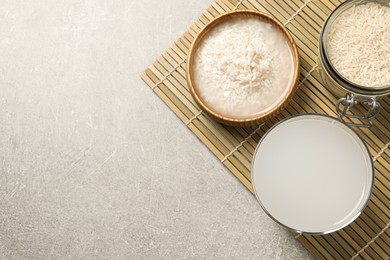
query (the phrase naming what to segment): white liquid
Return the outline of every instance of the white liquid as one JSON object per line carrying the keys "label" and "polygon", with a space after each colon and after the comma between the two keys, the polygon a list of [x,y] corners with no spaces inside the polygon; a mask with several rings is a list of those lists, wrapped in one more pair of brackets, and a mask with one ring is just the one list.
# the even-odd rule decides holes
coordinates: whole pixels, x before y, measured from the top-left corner
{"label": "white liquid", "polygon": [[268,22],[255,18],[236,18],[223,22],[207,33],[198,47],[194,61],[194,83],[198,93],[209,108],[224,116],[240,118],[257,116],[270,110],[286,95],[293,77],[293,58],[291,50],[285,37],[276,26]]}
{"label": "white liquid", "polygon": [[268,133],[260,144],[254,156],[254,161],[252,167],[252,180],[256,195],[264,208],[272,217],[282,224],[294,230],[313,233],[320,233],[333,231],[343,227],[353,221],[362,210],[371,193],[373,179],[370,155],[359,138],[353,131],[334,119],[312,115],[306,115],[287,120]]}

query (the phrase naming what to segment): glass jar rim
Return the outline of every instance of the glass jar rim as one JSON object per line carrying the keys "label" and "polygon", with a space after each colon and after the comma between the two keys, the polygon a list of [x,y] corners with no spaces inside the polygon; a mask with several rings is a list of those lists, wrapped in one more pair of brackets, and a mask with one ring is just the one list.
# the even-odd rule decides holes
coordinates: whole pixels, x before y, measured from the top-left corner
{"label": "glass jar rim", "polygon": [[377,3],[381,4],[390,8],[390,3],[386,0],[347,0],[336,8],[327,18],[324,24],[320,33],[319,40],[319,50],[320,58],[322,62],[324,67],[327,71],[330,76],[338,83],[349,91],[358,94],[372,96],[378,96],[390,94],[390,83],[383,86],[379,86],[369,87],[357,84],[346,78],[336,69],[330,61],[328,54],[327,47],[327,38],[329,29],[337,18],[341,14],[350,8],[356,5],[364,4],[369,3]]}

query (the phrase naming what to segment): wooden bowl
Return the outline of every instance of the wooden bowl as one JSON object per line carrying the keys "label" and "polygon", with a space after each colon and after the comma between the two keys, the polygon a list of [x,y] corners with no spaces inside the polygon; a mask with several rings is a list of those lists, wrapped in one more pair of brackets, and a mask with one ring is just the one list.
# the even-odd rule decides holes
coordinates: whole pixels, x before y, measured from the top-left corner
{"label": "wooden bowl", "polygon": [[[190,93],[200,108],[213,119],[227,125],[244,127],[255,126],[279,114],[288,104],[296,90],[298,85],[299,71],[299,61],[297,48],[293,39],[282,23],[271,16],[265,13],[254,11],[244,10],[240,10],[227,13],[216,18],[204,27],[195,38],[190,48],[187,62],[186,75]],[[195,85],[194,78],[193,65],[197,48],[206,34],[221,23],[233,18],[241,17],[245,18],[253,17],[271,24],[280,31],[285,38],[291,50],[293,61],[293,77],[290,85],[282,98],[279,102],[269,109],[262,113],[258,114],[253,117],[241,118],[228,117],[214,111],[207,105],[197,92],[196,83]]]}

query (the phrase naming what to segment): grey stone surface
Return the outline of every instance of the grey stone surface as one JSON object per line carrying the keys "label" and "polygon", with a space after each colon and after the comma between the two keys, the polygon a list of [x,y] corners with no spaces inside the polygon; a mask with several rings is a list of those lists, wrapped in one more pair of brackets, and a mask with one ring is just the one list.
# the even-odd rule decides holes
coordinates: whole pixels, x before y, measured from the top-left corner
{"label": "grey stone surface", "polygon": [[307,259],[311,256],[289,233],[270,220],[261,209],[254,198],[218,161],[139,78],[139,73],[176,39],[211,1],[189,1],[79,0],[37,1],[2,0],[0,4],[0,258],[5,259],[254,259]]}

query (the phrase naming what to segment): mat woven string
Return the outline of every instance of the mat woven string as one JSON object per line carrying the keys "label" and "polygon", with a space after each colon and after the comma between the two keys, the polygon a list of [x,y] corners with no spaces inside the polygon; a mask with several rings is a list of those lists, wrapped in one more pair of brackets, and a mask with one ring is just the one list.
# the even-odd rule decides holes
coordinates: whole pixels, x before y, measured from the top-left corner
{"label": "mat woven string", "polygon": [[[285,1],[281,0],[216,0],[211,5],[187,31],[149,67],[140,75],[147,84],[175,113],[184,124],[188,126],[191,130],[248,189],[253,192],[250,180],[250,166],[255,147],[264,133],[278,121],[295,114],[312,113],[327,114],[336,117],[335,104],[338,98],[328,91],[323,85],[317,70],[317,46],[319,31],[328,14],[342,2],[334,0]],[[190,45],[194,38],[205,25],[218,16],[235,9],[257,10],[270,13],[284,24],[293,36],[298,46],[300,57],[300,79],[299,88],[290,104],[279,116],[255,128],[235,128],[221,125],[207,117],[196,105],[188,90],[185,75],[186,60]],[[337,259],[388,259],[390,254],[390,148],[390,98],[388,96],[381,100],[382,110],[374,121],[374,127],[367,129],[356,129],[358,133],[365,141],[374,159],[375,177],[373,193],[367,207],[357,220],[342,230],[323,236],[316,236],[293,234],[316,258]],[[353,113],[361,113],[360,108],[354,108]]]}

